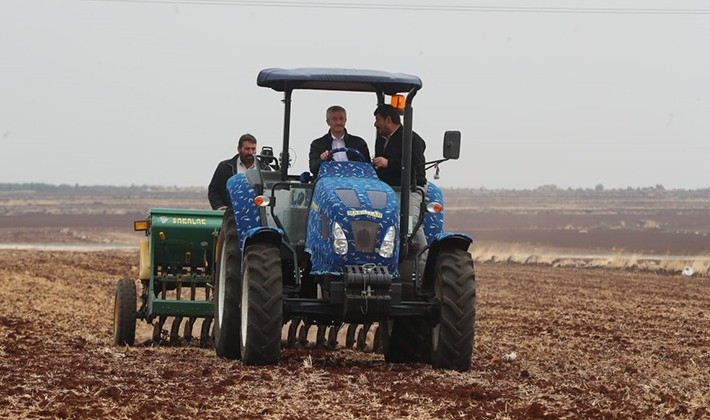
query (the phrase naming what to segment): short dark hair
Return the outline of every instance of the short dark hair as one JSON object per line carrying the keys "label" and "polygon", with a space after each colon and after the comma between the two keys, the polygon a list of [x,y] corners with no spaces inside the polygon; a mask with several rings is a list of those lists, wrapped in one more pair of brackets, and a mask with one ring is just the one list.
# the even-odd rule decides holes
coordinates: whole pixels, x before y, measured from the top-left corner
{"label": "short dark hair", "polygon": [[391,105],[384,104],[380,104],[374,112],[374,116],[380,116],[384,118],[390,117],[391,121],[397,125],[401,125],[401,121],[399,111]]}
{"label": "short dark hair", "polygon": [[248,133],[244,133],[239,139],[238,144],[238,148],[242,149],[241,148],[244,142],[250,142],[256,144],[257,144],[257,142],[256,138],[252,135]]}

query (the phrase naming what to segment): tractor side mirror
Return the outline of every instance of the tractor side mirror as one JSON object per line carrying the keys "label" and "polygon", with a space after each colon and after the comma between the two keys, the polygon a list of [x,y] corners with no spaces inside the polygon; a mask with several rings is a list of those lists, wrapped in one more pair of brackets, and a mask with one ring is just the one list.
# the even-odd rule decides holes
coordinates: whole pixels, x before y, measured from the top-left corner
{"label": "tractor side mirror", "polygon": [[443,157],[446,159],[458,159],[460,154],[460,149],[461,135],[460,131],[446,131],[444,135],[443,148]]}

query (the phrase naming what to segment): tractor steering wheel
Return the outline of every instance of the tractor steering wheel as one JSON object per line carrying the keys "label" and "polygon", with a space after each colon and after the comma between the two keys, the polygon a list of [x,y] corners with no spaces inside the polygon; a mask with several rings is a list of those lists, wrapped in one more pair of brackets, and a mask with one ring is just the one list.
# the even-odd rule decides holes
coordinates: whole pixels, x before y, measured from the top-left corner
{"label": "tractor steering wheel", "polygon": [[334,153],[344,152],[351,153],[355,154],[358,158],[360,162],[366,162],[366,160],[362,153],[358,150],[353,148],[347,147],[343,147],[345,148],[336,148],[331,150],[329,154],[331,161]]}

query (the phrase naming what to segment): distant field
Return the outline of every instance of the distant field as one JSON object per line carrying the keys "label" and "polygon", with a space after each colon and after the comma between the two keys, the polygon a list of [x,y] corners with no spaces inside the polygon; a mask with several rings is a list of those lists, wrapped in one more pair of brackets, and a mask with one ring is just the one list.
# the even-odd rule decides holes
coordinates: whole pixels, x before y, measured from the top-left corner
{"label": "distant field", "polygon": [[[677,271],[691,265],[695,272],[707,274],[710,260],[710,190],[688,191],[667,191],[656,189],[600,191],[545,188],[531,191],[445,189],[445,226],[447,230],[464,232],[476,239],[472,251],[478,261],[504,261],[573,265],[587,264],[657,269]],[[144,218],[150,208],[165,207],[207,209],[206,189],[194,188],[123,187],[57,187],[44,190],[0,190],[0,244],[33,243],[86,244],[135,244],[142,235],[132,231],[132,221]]]}
{"label": "distant field", "polygon": [[710,191],[661,191],[653,190],[642,190],[598,192],[586,191],[475,191],[457,190],[447,191],[446,229],[467,232],[476,240],[473,250],[478,261],[507,261],[523,263],[541,263],[555,265],[596,266],[679,272],[689,266],[695,273],[708,275],[710,266]]}

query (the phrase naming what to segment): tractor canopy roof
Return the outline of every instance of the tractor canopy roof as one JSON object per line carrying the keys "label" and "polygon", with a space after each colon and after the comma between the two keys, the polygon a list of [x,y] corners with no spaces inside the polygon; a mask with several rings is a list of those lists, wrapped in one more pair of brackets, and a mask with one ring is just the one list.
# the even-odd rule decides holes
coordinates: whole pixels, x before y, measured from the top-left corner
{"label": "tractor canopy roof", "polygon": [[389,95],[419,90],[422,86],[422,82],[419,77],[407,74],[372,70],[323,68],[298,68],[292,69],[271,68],[260,71],[257,78],[257,86],[268,87],[281,92],[299,89],[379,92]]}

